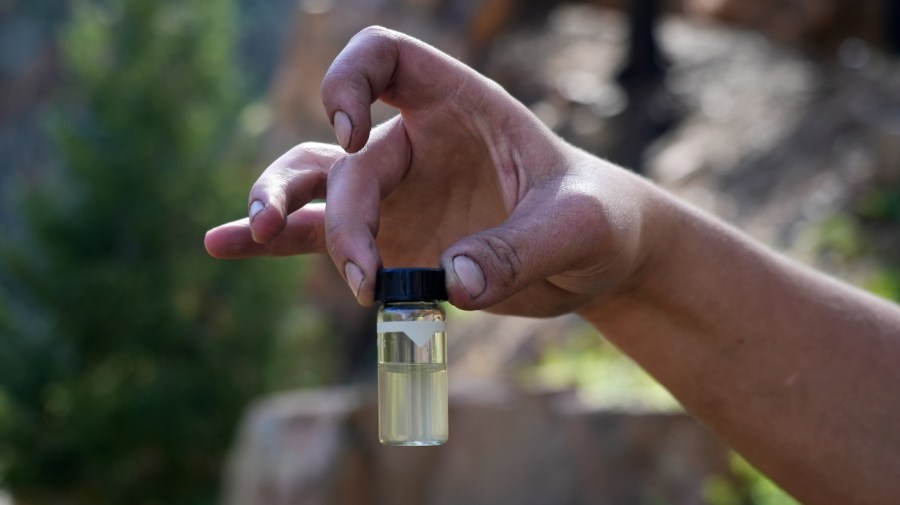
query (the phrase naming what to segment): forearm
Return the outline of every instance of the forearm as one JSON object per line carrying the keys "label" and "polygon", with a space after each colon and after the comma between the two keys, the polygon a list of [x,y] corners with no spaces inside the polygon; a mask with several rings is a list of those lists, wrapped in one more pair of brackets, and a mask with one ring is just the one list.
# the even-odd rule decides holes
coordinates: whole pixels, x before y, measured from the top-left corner
{"label": "forearm", "polygon": [[651,194],[646,233],[656,233],[652,240],[656,244],[643,269],[641,282],[628,292],[581,310],[582,315],[665,385],[691,411],[752,462],[806,503],[894,503],[900,494],[900,346],[900,310],[893,305],[825,277],[766,250],[735,231],[651,188]]}

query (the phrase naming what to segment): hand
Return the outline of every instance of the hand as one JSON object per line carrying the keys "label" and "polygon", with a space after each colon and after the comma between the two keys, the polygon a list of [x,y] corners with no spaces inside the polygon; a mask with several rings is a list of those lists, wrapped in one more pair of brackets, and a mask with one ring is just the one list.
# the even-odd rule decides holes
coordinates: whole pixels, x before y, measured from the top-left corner
{"label": "hand", "polygon": [[[644,219],[650,186],[629,173],[566,144],[495,83],[439,51],[405,35],[375,27],[358,33],[334,61],[322,84],[322,99],[341,147],[310,143],[298,145],[266,169],[250,192],[250,218],[215,228],[206,235],[206,246],[211,255],[222,258],[328,252],[362,305],[373,302],[375,277],[378,267],[442,266],[447,270],[450,302],[463,309],[481,309],[526,316],[549,316],[571,311],[600,296],[618,293],[637,282],[636,274],[649,255]],[[399,109],[400,115],[372,130],[369,106],[379,99]],[[324,198],[327,205],[309,204],[311,200]]]}

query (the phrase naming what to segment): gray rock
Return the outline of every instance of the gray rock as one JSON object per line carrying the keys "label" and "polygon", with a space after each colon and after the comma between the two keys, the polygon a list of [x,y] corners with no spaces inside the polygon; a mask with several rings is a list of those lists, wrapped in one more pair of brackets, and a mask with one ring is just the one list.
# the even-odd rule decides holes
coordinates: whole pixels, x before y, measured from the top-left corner
{"label": "gray rock", "polygon": [[359,504],[522,504],[642,503],[703,504],[703,485],[710,476],[728,474],[727,449],[706,430],[685,414],[643,414],[586,409],[569,391],[542,395],[521,393],[493,382],[464,384],[452,391],[450,412],[451,436],[446,446],[428,448],[381,447],[377,437],[377,403],[373,390],[352,387],[285,394],[261,401],[248,413],[234,450],[226,480],[223,502],[228,505]]}

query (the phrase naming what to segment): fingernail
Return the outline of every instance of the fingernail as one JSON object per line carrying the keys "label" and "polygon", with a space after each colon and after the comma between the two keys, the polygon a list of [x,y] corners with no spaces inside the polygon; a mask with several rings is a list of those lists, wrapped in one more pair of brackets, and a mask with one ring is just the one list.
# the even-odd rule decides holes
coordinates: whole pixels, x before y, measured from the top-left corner
{"label": "fingernail", "polygon": [[480,268],[476,263],[466,256],[461,255],[453,258],[453,267],[456,275],[463,287],[472,298],[478,297],[484,292],[486,285],[484,276]]}
{"label": "fingernail", "polygon": [[251,223],[255,216],[265,209],[265,205],[259,200],[254,200],[250,205],[249,210],[249,214]]}
{"label": "fingernail", "polygon": [[333,122],[335,134],[340,145],[346,150],[349,146],[352,130],[352,124],[348,115],[342,111],[337,111],[334,116]]}
{"label": "fingernail", "polygon": [[358,297],[363,279],[363,274],[359,267],[352,262],[348,261],[345,266],[345,275],[347,282],[353,293],[354,297]]}

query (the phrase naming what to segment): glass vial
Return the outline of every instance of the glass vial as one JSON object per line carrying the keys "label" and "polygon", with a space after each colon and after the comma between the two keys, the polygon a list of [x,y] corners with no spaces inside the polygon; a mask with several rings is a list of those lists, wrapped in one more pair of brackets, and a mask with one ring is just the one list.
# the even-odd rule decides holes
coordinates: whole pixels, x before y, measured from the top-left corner
{"label": "glass vial", "polygon": [[379,437],[382,444],[401,446],[429,446],[444,444],[448,437],[448,392],[445,313],[439,302],[447,299],[444,270],[439,269],[406,268],[379,270],[376,284],[376,299],[382,303],[377,315],[378,349]]}

